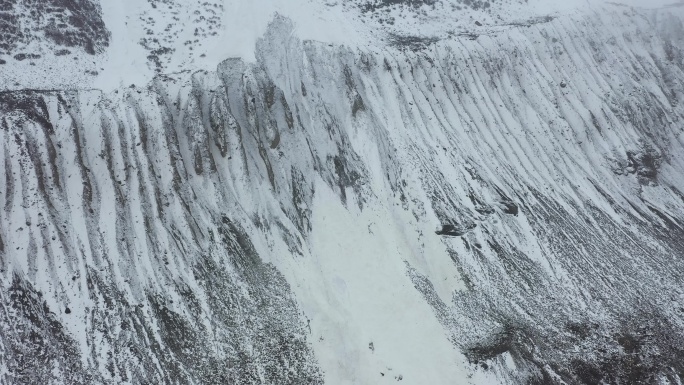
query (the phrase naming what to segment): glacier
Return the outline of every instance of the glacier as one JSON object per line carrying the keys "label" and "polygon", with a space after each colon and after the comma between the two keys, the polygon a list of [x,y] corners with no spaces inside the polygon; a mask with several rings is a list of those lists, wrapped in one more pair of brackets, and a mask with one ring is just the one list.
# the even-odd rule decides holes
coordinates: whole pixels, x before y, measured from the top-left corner
{"label": "glacier", "polygon": [[684,18],[681,6],[648,10],[614,5],[597,11],[589,9],[441,39],[397,35],[391,44],[361,47],[300,39],[290,18],[277,15],[256,43],[255,60],[225,59],[215,69],[158,74],[150,82],[106,91],[86,88],[18,89],[0,91],[0,382],[10,384],[383,384],[681,384],[684,378]]}

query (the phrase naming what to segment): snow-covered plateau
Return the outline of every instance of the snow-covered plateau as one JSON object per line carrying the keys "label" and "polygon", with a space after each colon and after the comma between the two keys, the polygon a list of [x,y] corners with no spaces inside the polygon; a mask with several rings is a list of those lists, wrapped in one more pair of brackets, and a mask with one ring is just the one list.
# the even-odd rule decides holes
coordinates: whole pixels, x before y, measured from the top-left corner
{"label": "snow-covered plateau", "polygon": [[473,1],[342,1],[184,2],[180,0],[120,1],[68,0],[0,0],[0,205],[0,383],[5,384],[609,384],[683,384],[684,378],[684,4],[624,4]]}

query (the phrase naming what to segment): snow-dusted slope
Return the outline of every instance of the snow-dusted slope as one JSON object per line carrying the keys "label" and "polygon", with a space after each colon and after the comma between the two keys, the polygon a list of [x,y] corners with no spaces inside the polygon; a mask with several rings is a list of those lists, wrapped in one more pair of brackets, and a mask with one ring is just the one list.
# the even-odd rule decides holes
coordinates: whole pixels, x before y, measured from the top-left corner
{"label": "snow-dusted slope", "polygon": [[214,71],[218,63],[229,57],[240,57],[251,63],[255,60],[255,43],[265,32],[268,24],[276,13],[292,20],[295,24],[294,34],[302,39],[352,47],[378,48],[404,42],[419,46],[441,39],[459,36],[468,37],[505,31],[512,26],[528,25],[580,10],[600,12],[605,7],[615,8],[627,4],[657,8],[670,5],[676,0],[594,0],[566,0],[562,1],[532,0],[261,0],[254,1],[236,0],[129,0],[109,1],[87,0],[2,0],[0,7],[0,90],[39,89],[99,89],[108,92],[118,87],[147,84],[156,74],[203,70]]}
{"label": "snow-dusted slope", "polygon": [[257,44],[254,62],[226,59],[214,70],[156,76],[150,83],[103,92],[91,90],[17,91],[0,93],[0,301],[0,383],[105,383],[372,384],[681,383],[683,377],[684,265],[684,31],[680,7],[649,11],[616,6],[513,25],[486,28],[436,41],[420,38],[354,47],[300,40],[290,19],[277,16]]}

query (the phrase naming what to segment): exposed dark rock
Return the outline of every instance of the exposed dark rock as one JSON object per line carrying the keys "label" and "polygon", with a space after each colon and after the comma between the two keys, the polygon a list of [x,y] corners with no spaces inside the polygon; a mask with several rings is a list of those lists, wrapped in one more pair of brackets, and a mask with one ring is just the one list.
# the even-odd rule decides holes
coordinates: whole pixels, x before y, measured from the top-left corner
{"label": "exposed dark rock", "polygon": [[406,35],[390,34],[389,40],[391,44],[397,47],[409,49],[413,51],[418,51],[423,50],[440,40],[438,37],[434,37],[416,36]]}
{"label": "exposed dark rock", "polygon": [[507,214],[517,216],[519,212],[519,208],[517,204],[516,205],[513,201],[507,200],[503,200],[499,202],[503,207],[502,211]]}
{"label": "exposed dark rock", "polygon": [[[24,0],[7,0],[0,4],[0,48],[11,54],[33,42],[46,39],[55,46],[76,47],[83,49],[86,53],[91,54],[101,53],[109,44],[110,35],[103,22],[99,4],[93,0],[48,0],[44,1]],[[41,56],[30,57],[30,54],[19,54],[17,60],[36,59]]]}
{"label": "exposed dark rock", "polygon": [[662,152],[657,149],[653,146],[642,141],[639,145],[639,149],[627,151],[625,156],[626,160],[620,161],[612,170],[619,175],[635,175],[640,183],[645,185],[652,184],[657,184],[658,178],[659,170],[663,161],[663,157]]}
{"label": "exposed dark rock", "polygon": [[434,232],[438,235],[458,237],[464,235],[478,226],[474,223],[470,223],[463,225],[455,225],[451,224],[443,225],[441,230]]}
{"label": "exposed dark rock", "polygon": [[42,56],[37,54],[31,54],[21,53],[14,56],[14,59],[18,61],[22,61],[27,59],[36,60],[34,59],[38,59]]}
{"label": "exposed dark rock", "polygon": [[637,152],[627,151],[628,167],[628,172],[635,173],[641,182],[646,184],[650,182],[655,182],[658,176],[658,172],[662,161],[662,155],[652,147],[646,146],[643,151]]}

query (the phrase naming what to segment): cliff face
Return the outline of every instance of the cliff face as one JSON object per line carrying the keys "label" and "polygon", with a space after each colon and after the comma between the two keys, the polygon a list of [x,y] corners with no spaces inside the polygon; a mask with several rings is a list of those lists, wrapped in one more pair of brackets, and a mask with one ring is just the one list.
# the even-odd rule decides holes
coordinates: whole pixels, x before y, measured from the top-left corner
{"label": "cliff face", "polygon": [[295,39],[288,19],[276,18],[257,46],[257,63],[228,59],[214,71],[159,76],[146,87],[130,87],[105,95],[98,91],[19,91],[0,93],[0,300],[0,383],[206,383],[269,384],[414,383],[679,383],[684,375],[684,259],[684,26],[676,11],[641,12],[615,7],[612,11],[550,18],[484,35],[438,41],[397,40],[390,48],[360,50]]}

